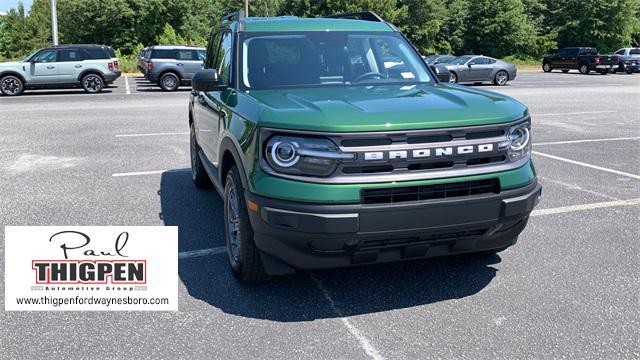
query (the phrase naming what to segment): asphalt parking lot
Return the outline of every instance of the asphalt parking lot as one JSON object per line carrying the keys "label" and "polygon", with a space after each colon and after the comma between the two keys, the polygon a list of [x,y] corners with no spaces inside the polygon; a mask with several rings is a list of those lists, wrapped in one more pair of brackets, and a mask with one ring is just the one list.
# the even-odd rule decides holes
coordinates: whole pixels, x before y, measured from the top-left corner
{"label": "asphalt parking lot", "polygon": [[[80,91],[42,91],[15,98],[0,97],[0,217],[2,225],[180,225],[179,313],[0,312],[0,358],[125,358],[320,359],[426,359],[430,358],[475,359],[575,358],[607,359],[640,358],[640,139],[640,74],[585,75],[554,73],[523,73],[506,87],[480,86],[515,97],[529,106],[533,120],[535,164],[544,187],[543,199],[516,245],[497,256],[485,258],[460,257],[294,275],[260,286],[242,286],[234,280],[220,248],[224,245],[221,201],[214,191],[197,190],[191,183],[189,169],[187,109],[188,90],[166,93],[138,78],[124,77],[101,95],[85,95]],[[4,245],[0,245],[0,257],[4,259]]]}

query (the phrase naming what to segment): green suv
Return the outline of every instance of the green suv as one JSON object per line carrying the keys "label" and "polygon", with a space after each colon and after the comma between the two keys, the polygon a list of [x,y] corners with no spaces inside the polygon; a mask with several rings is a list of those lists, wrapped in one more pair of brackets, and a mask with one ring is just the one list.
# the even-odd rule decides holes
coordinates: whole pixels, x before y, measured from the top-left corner
{"label": "green suv", "polygon": [[228,257],[233,271],[242,281],[257,282],[300,269],[331,268],[469,253],[495,253],[515,244],[542,192],[531,159],[531,123],[527,107],[508,96],[438,81],[418,52],[396,27],[372,13],[343,14],[327,18],[245,18],[241,12],[226,16],[210,36],[204,68],[193,77],[189,111],[192,177],[197,187],[213,186],[224,199],[225,234]]}

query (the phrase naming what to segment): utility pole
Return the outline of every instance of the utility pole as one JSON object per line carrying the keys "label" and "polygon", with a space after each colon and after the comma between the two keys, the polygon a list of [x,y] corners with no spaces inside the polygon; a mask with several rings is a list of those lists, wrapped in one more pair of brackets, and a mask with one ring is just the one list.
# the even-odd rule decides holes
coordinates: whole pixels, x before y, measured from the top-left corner
{"label": "utility pole", "polygon": [[248,17],[249,15],[249,0],[245,0],[244,3],[244,12],[245,17]]}
{"label": "utility pole", "polygon": [[54,46],[59,44],[58,41],[58,30],[57,17],[56,0],[51,0],[51,16],[52,36],[53,44]]}

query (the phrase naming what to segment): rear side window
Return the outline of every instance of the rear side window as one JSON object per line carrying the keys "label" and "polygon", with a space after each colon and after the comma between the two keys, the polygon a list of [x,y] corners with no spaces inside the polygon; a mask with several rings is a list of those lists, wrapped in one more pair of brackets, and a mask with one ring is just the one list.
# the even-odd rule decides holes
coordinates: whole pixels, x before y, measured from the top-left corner
{"label": "rear side window", "polygon": [[110,59],[110,57],[106,51],[104,49],[95,47],[97,48],[88,48],[84,49],[84,51],[86,59]]}
{"label": "rear side window", "polygon": [[597,51],[594,49],[584,49],[580,50],[580,55],[597,55]]}
{"label": "rear side window", "polygon": [[197,53],[193,50],[178,50],[176,51],[177,55],[176,59],[179,60],[197,60]]}
{"label": "rear side window", "polygon": [[108,53],[111,58],[116,58],[116,55],[114,49],[112,47],[108,46],[107,48],[106,46],[106,49]]}
{"label": "rear side window", "polygon": [[[574,56],[578,55],[578,54],[580,50],[578,49],[568,49],[566,56]],[[581,52],[582,55],[586,55],[586,54]],[[583,51],[585,51],[584,49]]]}
{"label": "rear side window", "polygon": [[640,48],[633,48],[635,49],[630,49],[630,50],[629,54],[632,55],[640,55]]}
{"label": "rear side window", "polygon": [[84,60],[84,56],[80,50],[78,49],[66,49],[60,51],[60,59],[57,61],[67,62],[71,62],[80,61]]}
{"label": "rear side window", "polygon": [[172,49],[155,49],[151,51],[151,55],[150,57],[154,59],[176,59],[176,50]]}

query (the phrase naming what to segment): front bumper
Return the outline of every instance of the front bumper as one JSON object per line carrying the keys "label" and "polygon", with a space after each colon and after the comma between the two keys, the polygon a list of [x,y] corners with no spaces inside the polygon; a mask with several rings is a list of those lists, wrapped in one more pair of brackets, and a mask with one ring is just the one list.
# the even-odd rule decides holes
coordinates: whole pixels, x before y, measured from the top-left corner
{"label": "front bumper", "polygon": [[620,71],[639,72],[640,72],[640,64],[636,65],[628,64],[621,64],[618,70]]}
{"label": "front bumper", "polygon": [[[264,253],[293,268],[304,269],[332,268],[466,253],[497,249],[512,245],[526,225],[529,215],[538,202],[541,195],[541,186],[535,180],[525,187],[472,197],[431,200],[419,202],[378,205],[349,204],[335,205],[302,203],[263,197],[246,192],[245,197],[250,201],[258,205],[258,211],[249,211],[256,246]],[[270,266],[265,266],[268,273]]]}

